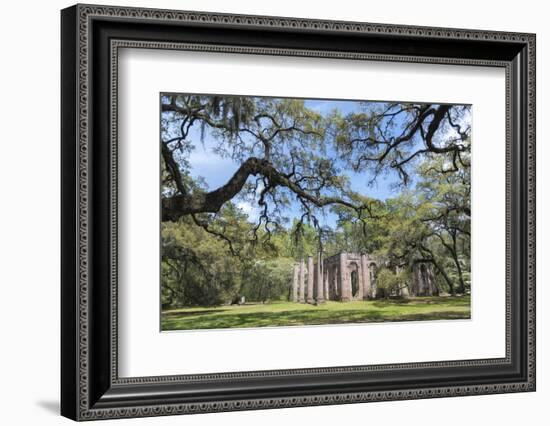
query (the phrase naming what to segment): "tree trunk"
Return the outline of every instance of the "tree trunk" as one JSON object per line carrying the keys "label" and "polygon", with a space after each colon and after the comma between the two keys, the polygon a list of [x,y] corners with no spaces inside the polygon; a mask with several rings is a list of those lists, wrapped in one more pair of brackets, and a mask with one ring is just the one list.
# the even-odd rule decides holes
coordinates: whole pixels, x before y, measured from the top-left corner
{"label": "tree trunk", "polygon": [[430,254],[431,259],[430,259],[436,268],[442,275],[449,287],[450,294],[454,296],[456,293],[454,286],[454,285],[442,266],[437,262],[434,255],[433,256],[433,252],[426,247],[421,245],[421,249],[425,251]]}
{"label": "tree trunk", "polygon": [[452,235],[453,243],[453,247],[454,249],[452,253],[452,256],[456,266],[459,278],[459,286],[457,290],[459,294],[464,294],[465,292],[465,287],[462,270],[459,259],[458,258],[456,248],[456,235],[454,232]]}

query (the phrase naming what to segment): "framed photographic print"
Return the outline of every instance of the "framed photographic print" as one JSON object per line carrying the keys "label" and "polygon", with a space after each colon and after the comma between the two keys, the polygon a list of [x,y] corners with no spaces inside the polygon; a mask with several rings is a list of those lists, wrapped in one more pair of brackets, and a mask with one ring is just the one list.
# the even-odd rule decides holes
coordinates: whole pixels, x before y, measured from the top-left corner
{"label": "framed photographic print", "polygon": [[134,417],[527,391],[535,391],[535,36],[530,34],[83,5],[62,10],[62,414],[74,420]]}

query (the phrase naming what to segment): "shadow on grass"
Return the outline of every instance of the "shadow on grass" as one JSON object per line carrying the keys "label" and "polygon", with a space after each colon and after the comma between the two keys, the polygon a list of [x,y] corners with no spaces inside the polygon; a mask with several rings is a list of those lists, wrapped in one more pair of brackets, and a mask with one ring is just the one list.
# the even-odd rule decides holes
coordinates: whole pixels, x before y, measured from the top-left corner
{"label": "shadow on grass", "polygon": [[224,312],[228,309],[214,308],[215,309],[193,310],[189,310],[179,311],[177,310],[165,312],[162,313],[163,317],[177,317],[175,318],[183,317],[200,315],[204,315]]}
{"label": "shadow on grass", "polygon": [[378,300],[373,302],[372,306],[379,308],[384,308],[390,306],[408,305],[409,306],[435,305],[443,307],[466,307],[470,306],[470,296],[448,296],[446,297],[429,297],[407,298],[391,298]]}
{"label": "shadow on grass", "polygon": [[458,311],[448,311],[389,315],[383,312],[361,309],[336,312],[325,309],[319,309],[314,311],[294,311],[238,313],[215,315],[202,315],[198,314],[194,317],[176,318],[163,318],[162,325],[163,330],[209,329],[218,328],[243,328],[277,326],[308,325],[337,324],[375,322],[384,322],[451,319],[465,319],[470,317],[469,311],[464,312]]}
{"label": "shadow on grass", "polygon": [[412,321],[435,320],[442,320],[465,319],[471,319],[470,311],[443,311],[441,312],[431,312],[428,314],[419,313],[415,314],[409,314],[401,316],[400,319],[395,321]]}

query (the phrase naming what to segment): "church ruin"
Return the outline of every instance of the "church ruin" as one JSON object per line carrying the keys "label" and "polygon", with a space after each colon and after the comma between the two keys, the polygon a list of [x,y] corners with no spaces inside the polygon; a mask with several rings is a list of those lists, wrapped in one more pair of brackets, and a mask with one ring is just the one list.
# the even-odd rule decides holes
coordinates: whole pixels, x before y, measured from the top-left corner
{"label": "church ruin", "polygon": [[[376,284],[376,274],[378,267],[382,265],[382,261],[364,253],[349,253],[343,252],[323,259],[320,253],[314,258],[310,255],[305,262],[304,258],[294,265],[292,288],[292,301],[302,303],[317,304],[329,300],[346,302],[356,300],[374,299],[379,295]],[[426,262],[415,262],[412,267],[412,279],[409,286],[398,290],[395,295],[408,296],[430,296],[439,294],[431,264]]]}

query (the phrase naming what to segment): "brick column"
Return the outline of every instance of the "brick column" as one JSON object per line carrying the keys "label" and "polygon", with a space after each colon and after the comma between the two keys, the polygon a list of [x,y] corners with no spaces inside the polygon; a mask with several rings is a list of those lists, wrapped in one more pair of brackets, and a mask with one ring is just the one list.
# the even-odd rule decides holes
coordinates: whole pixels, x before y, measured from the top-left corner
{"label": "brick column", "polygon": [[341,301],[351,301],[351,283],[349,277],[347,261],[347,253],[340,253],[340,285]]}
{"label": "brick column", "polygon": [[299,284],[298,286],[299,300],[297,300],[301,303],[305,303],[305,267],[304,260],[302,259],[300,260],[299,273]]}
{"label": "brick column", "polygon": [[325,299],[324,294],[324,283],[322,271],[322,257],[319,251],[317,258],[317,262],[315,271],[316,275],[316,303],[324,303]]}
{"label": "brick column", "polygon": [[298,291],[299,271],[299,264],[295,262],[293,270],[292,292],[292,301],[297,303],[298,299]]}
{"label": "brick column", "polygon": [[329,283],[329,273],[328,268],[326,271],[324,267],[323,269],[324,283],[324,292],[325,298],[326,300],[330,300]]}
{"label": "brick column", "polygon": [[[377,289],[375,276],[376,272],[377,265],[376,264],[371,272],[371,270],[370,264],[369,267],[369,276],[371,288],[371,293],[370,291],[371,296],[373,299],[377,297]],[[372,271],[372,276],[371,274]]]}
{"label": "brick column", "polygon": [[356,300],[354,299],[362,300],[363,296],[363,286],[364,286],[362,270],[361,264],[359,259],[359,264],[357,267],[357,272],[356,270],[357,276],[357,291],[356,295],[352,295],[352,299]]}
{"label": "brick column", "polygon": [[313,304],[314,302],[313,294],[314,284],[314,265],[313,258],[312,256],[308,256],[308,261],[307,268],[308,272],[307,279],[307,303]]}
{"label": "brick column", "polygon": [[370,297],[371,291],[370,275],[369,271],[369,267],[366,254],[361,254],[361,267],[363,279],[363,296],[362,294],[363,299],[367,299]]}
{"label": "brick column", "polygon": [[332,286],[332,290],[334,295],[334,300],[339,300],[340,298],[340,289],[339,291],[340,279],[339,269],[338,265],[337,265],[332,268],[331,269],[331,280],[330,285]]}

